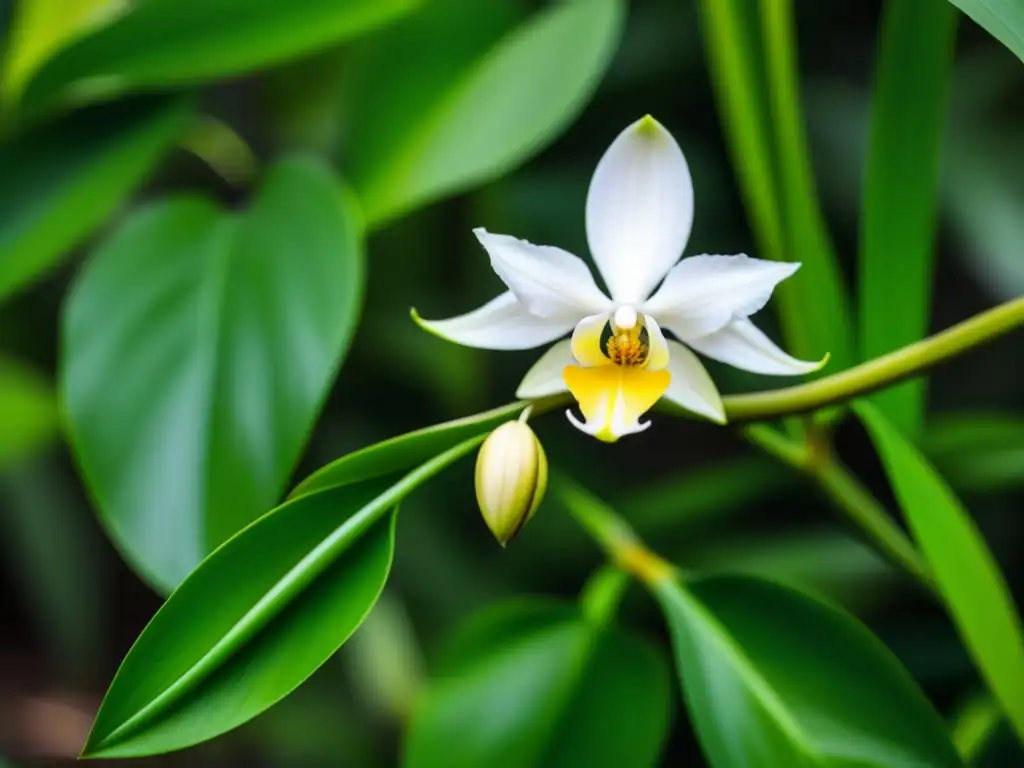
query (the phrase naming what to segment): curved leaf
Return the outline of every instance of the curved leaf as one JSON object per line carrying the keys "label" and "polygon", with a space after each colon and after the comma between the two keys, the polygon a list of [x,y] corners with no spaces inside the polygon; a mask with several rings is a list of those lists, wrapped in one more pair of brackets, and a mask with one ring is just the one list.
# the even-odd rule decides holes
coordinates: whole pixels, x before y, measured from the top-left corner
{"label": "curved leaf", "polygon": [[953,4],[1007,47],[1020,59],[1024,62],[1024,5],[1017,0],[949,0]]}
{"label": "curved leaf", "polygon": [[969,514],[940,476],[917,450],[874,406],[862,400],[854,406],[874,443],[913,535],[932,571],[936,583],[967,650],[1020,738],[1024,740],[1024,630],[1012,596],[995,560]]}
{"label": "curved leaf", "polygon": [[150,0],[135,4],[131,11],[66,47],[49,59],[29,81],[21,98],[24,104],[34,106],[66,96],[108,95],[126,90],[204,81],[247,72],[319,50],[372,29],[411,9],[418,0],[304,0],[300,2],[282,2],[278,0]]}
{"label": "curved leaf", "polygon": [[[859,307],[861,354],[866,361],[922,339],[928,333],[931,305],[934,245],[939,197],[939,167],[948,104],[958,12],[950,5],[929,0],[905,0],[886,5],[879,51],[867,167],[863,192],[859,265]],[[918,378],[873,394],[872,401],[908,434],[919,434],[924,416],[925,378]]]}
{"label": "curved leaf", "polygon": [[196,569],[152,619],[123,662],[103,702],[83,754],[93,757],[135,756],[170,751],[214,737],[254,717],[295,688],[333,654],[363,620],[381,592],[390,569],[394,543],[394,515],[366,524],[364,511],[388,485],[379,481],[309,496],[278,508],[225,544]]}
{"label": "curved leaf", "polygon": [[147,175],[182,130],[191,111],[191,102],[180,99],[146,98],[76,112],[55,123],[0,144],[0,278],[0,300],[52,266],[114,212],[117,207]]}
{"label": "curved leaf", "polygon": [[930,420],[922,441],[925,452],[941,475],[959,492],[998,492],[1018,488],[1024,485],[1024,416],[1010,412],[968,412],[946,413]]}
{"label": "curved leaf", "polygon": [[492,410],[421,429],[380,442],[346,455],[324,466],[302,481],[289,496],[295,497],[402,471],[418,464],[466,439],[486,433],[504,422],[515,418],[529,403],[515,402]]}
{"label": "curved leaf", "polygon": [[667,579],[650,585],[671,630],[683,692],[706,756],[714,768],[760,768],[764,766],[851,768],[912,768],[962,765],[940,717],[889,651],[850,616],[793,590],[755,577],[714,577],[687,587]]}
{"label": "curved leaf", "polygon": [[109,530],[134,567],[159,587],[171,589],[214,547],[277,502],[354,331],[362,297],[363,256],[358,215],[329,169],[312,161],[290,159],[274,166],[249,211],[231,215],[198,198],[164,202],[133,215],[100,247],[80,277],[64,309],[62,386],[73,448]]}
{"label": "curved leaf", "polygon": [[394,538],[394,515],[387,516],[412,490],[478,446],[481,440],[474,437],[440,454],[398,480],[380,479],[301,497],[266,514],[213,552],[179,587],[156,614],[124,660],[104,699],[83,754],[95,757],[134,756],[166,752],[213,738],[257,715],[299,685],[333,653],[361,623],[378,598],[390,569]]}
{"label": "curved leaf", "polygon": [[409,768],[443,765],[453,768],[473,768],[488,765],[568,768],[574,766],[592,768],[655,765],[668,730],[670,706],[668,665],[654,647],[620,630],[586,622],[573,606],[538,600],[523,600],[492,607],[473,619],[454,638],[442,664],[413,717],[407,739],[403,764]]}
{"label": "curved leaf", "polygon": [[[491,179],[536,153],[571,122],[594,91],[616,47],[624,16],[622,0],[571,0],[554,4],[487,48],[501,22],[489,4],[462,1],[430,5],[369,54],[376,66],[362,66],[367,81],[352,84],[349,172],[372,225],[376,225],[416,207]],[[455,42],[444,31],[442,20],[477,29],[463,42]],[[408,50],[423,52],[414,62],[408,57]]]}

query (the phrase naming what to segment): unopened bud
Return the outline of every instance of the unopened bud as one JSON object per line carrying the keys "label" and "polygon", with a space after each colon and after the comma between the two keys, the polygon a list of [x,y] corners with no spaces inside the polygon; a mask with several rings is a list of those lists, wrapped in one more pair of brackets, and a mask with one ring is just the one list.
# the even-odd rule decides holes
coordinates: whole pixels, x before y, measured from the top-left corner
{"label": "unopened bud", "polygon": [[531,428],[521,421],[510,421],[498,427],[485,439],[478,453],[475,476],[476,497],[484,519],[494,536],[503,547],[519,533],[536,511],[546,490],[548,470],[546,456],[540,443]]}

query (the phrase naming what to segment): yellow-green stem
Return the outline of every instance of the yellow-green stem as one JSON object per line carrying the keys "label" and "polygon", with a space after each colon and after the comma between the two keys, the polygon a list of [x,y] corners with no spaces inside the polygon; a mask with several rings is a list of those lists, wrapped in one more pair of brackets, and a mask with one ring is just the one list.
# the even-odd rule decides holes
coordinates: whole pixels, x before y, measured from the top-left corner
{"label": "yellow-green stem", "polygon": [[813,382],[771,391],[723,397],[728,422],[760,421],[792,414],[809,412],[833,404],[846,401],[904,380],[949,360],[970,349],[992,340],[1024,324],[1024,296],[1010,301],[975,316],[933,336],[847,370]]}

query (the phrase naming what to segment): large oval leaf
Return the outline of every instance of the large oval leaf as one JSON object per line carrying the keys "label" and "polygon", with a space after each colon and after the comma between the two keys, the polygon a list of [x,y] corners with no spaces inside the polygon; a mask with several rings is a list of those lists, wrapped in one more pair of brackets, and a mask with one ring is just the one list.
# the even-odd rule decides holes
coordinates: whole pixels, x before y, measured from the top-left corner
{"label": "large oval leaf", "polygon": [[969,514],[942,478],[912,444],[874,406],[862,401],[855,406],[875,445],[914,537],[930,567],[950,615],[975,663],[1020,739],[1024,739],[1024,630],[1012,596],[995,560]]}
{"label": "large oval leaf", "polygon": [[[622,0],[571,0],[553,4],[489,47],[497,28],[492,3],[443,0],[425,8],[371,51],[360,69],[366,81],[352,83],[349,171],[372,225],[496,176],[537,152],[563,130],[578,113],[596,87],[616,47],[624,15]],[[463,42],[444,32],[453,25],[474,29]],[[410,49],[421,53],[410,59]]]}
{"label": "large oval leaf", "polygon": [[410,725],[403,764],[409,767],[475,768],[479,766],[589,768],[655,765],[668,729],[670,708],[668,665],[654,647],[620,630],[588,623],[573,606],[537,600],[522,600],[492,607],[473,619],[453,640]]}
{"label": "large oval leaf", "polygon": [[192,108],[189,101],[148,98],[119,103],[109,107],[85,109],[46,127],[28,132],[0,145],[0,281],[0,300],[49,268],[110,215],[150,171],[183,128]]}
{"label": "large oval leaf", "polygon": [[131,216],[94,254],[68,300],[64,319],[62,385],[73,448],[110,532],[135,567],[158,587],[171,589],[218,544],[277,502],[345,351],[357,320],[363,285],[363,256],[358,215],[329,169],[312,161],[293,159],[279,163],[270,172],[250,211],[228,215],[199,198],[164,202]]}
{"label": "large oval leaf", "polygon": [[492,410],[428,427],[398,436],[350,453],[319,469],[300,483],[291,493],[293,497],[403,471],[418,464],[466,439],[480,435],[517,416],[526,406],[527,402],[515,402]]}
{"label": "large oval leaf", "polygon": [[95,757],[132,756],[164,752],[198,743],[231,729],[254,717],[295,688],[330,656],[361,623],[382,590],[390,568],[394,539],[394,515],[365,526],[357,512],[375,501],[388,484],[378,481],[305,497],[273,511],[219,549],[189,577],[158,612],[125,658],[99,712],[83,754]]}
{"label": "large oval leaf", "polygon": [[384,586],[393,554],[394,516],[387,516],[412,490],[478,446],[479,437],[462,442],[399,479],[380,479],[304,496],[281,506],[254,522],[215,551],[184,581],[152,619],[123,662],[103,702],[84,752],[89,757],[135,756],[169,751],[210,739],[254,717],[299,685],[349,637],[369,612]]}
{"label": "large oval leaf", "polygon": [[23,104],[35,106],[59,97],[87,97],[145,87],[162,86],[202,81],[250,71],[322,49],[372,29],[415,6],[418,0],[304,0],[300,3],[277,0],[150,0],[136,4],[130,12],[63,49],[46,62],[29,82],[22,96]]}
{"label": "large oval leaf", "polygon": [[714,768],[761,768],[765,766],[852,768],[935,768],[962,765],[940,717],[889,651],[850,616],[788,588],[755,577],[713,577],[687,588],[668,579],[651,585],[672,633],[682,690],[705,753]]}
{"label": "large oval leaf", "polygon": [[[877,68],[866,175],[863,190],[859,266],[859,309],[861,354],[867,361],[924,338],[928,331],[931,311],[934,248],[939,192],[939,167],[952,71],[957,12],[950,4],[926,0],[905,0],[886,5]],[[923,423],[925,379],[921,377],[872,394],[872,401],[908,434],[918,434]]]}

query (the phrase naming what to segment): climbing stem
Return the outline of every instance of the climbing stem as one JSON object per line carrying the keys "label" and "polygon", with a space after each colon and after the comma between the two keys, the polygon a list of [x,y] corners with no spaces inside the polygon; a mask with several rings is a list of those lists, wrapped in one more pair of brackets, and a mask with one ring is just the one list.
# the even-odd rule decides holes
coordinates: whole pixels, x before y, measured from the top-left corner
{"label": "climbing stem", "polygon": [[1024,296],[986,311],[923,340],[831,376],[804,384],[770,391],[724,397],[723,402],[729,422],[761,421],[791,414],[809,412],[832,404],[839,403],[912,377],[1024,325]]}

